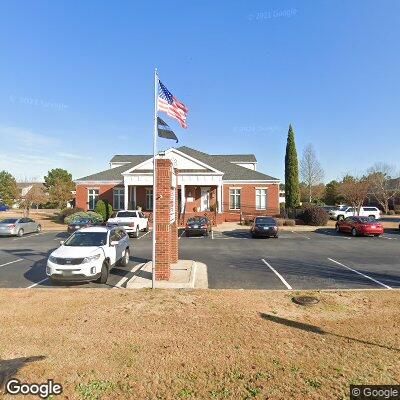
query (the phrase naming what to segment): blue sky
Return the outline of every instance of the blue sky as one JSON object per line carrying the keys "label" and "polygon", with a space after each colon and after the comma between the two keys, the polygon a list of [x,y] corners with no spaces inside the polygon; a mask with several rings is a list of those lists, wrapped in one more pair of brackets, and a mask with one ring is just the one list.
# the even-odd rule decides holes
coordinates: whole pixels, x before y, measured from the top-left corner
{"label": "blue sky", "polygon": [[[398,23],[400,5],[399,1],[292,1],[168,2],[44,1],[2,1],[0,7],[0,169],[6,169],[20,179],[41,178],[50,168],[61,167],[68,169],[77,178],[107,168],[108,160],[115,154],[146,154],[152,152],[153,96],[153,68],[158,65],[161,78],[171,92],[189,106],[189,130],[183,131],[176,122],[166,118],[180,138],[180,143],[209,153],[255,153],[259,162],[259,170],[280,178],[284,176],[284,155],[288,124],[292,123],[295,129],[299,156],[307,143],[313,143],[326,174],[326,180],[340,177],[347,172],[362,172],[375,162],[384,161],[400,169],[400,137],[397,123],[400,101],[400,27]],[[160,139],[160,148],[170,147],[174,142]]]}

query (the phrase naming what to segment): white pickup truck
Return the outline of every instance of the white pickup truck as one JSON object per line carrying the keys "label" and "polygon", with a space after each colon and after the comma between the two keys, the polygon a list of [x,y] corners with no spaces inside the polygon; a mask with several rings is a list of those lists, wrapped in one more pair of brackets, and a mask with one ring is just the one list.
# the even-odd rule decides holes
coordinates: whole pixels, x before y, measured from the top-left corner
{"label": "white pickup truck", "polygon": [[148,231],[148,219],[141,211],[135,210],[121,210],[116,213],[115,217],[109,218],[107,222],[107,226],[112,227],[118,226],[123,228],[127,234],[131,236],[138,237],[140,231]]}
{"label": "white pickup truck", "polygon": [[338,209],[331,210],[329,213],[330,219],[338,220],[342,220],[348,217],[351,217],[356,215],[368,217],[376,219],[380,219],[381,215],[379,209],[375,207],[361,207],[358,213],[354,207],[343,206]]}

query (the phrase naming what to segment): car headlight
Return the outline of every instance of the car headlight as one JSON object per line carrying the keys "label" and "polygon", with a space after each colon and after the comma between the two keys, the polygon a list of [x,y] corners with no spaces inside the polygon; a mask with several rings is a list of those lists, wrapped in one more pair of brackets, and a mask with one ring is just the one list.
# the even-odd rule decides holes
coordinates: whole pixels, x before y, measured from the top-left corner
{"label": "car headlight", "polygon": [[53,263],[56,263],[56,257],[55,257],[51,255],[50,255],[48,260]]}
{"label": "car headlight", "polygon": [[82,263],[88,263],[92,261],[96,260],[100,258],[101,254],[97,254],[92,256],[86,257],[83,259]]}

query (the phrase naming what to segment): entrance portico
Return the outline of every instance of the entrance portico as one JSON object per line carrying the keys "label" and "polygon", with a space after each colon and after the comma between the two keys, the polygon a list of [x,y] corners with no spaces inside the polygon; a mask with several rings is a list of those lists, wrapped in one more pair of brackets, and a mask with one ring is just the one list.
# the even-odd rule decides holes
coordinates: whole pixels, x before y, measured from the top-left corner
{"label": "entrance portico", "polygon": [[[184,154],[175,149],[171,149],[163,155],[157,157],[160,159],[168,159],[172,161],[173,165],[177,172],[178,202],[179,209],[178,210],[180,217],[198,212],[204,212],[213,211],[220,214],[223,212],[223,184],[222,179],[223,173]],[[152,199],[153,171],[152,160],[148,160],[138,165],[123,173],[124,193],[124,203],[125,209],[135,209],[139,206],[145,211],[152,211]]]}

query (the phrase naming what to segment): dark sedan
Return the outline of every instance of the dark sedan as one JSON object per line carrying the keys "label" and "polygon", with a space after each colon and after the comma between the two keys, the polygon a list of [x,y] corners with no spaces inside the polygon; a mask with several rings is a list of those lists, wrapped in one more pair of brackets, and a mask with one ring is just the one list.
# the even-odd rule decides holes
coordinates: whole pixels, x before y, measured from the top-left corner
{"label": "dark sedan", "polygon": [[260,237],[271,237],[278,238],[279,234],[279,229],[277,223],[275,219],[271,217],[256,217],[250,230],[250,232],[253,238]]}
{"label": "dark sedan", "polygon": [[72,233],[80,229],[89,227],[99,225],[97,221],[93,219],[89,218],[83,218],[74,221],[69,224],[68,225],[67,229],[68,233]]}
{"label": "dark sedan", "polygon": [[189,218],[186,224],[185,229],[186,236],[195,235],[202,235],[207,236],[211,233],[212,229],[212,225],[209,219],[205,217],[192,217],[194,218]]}

